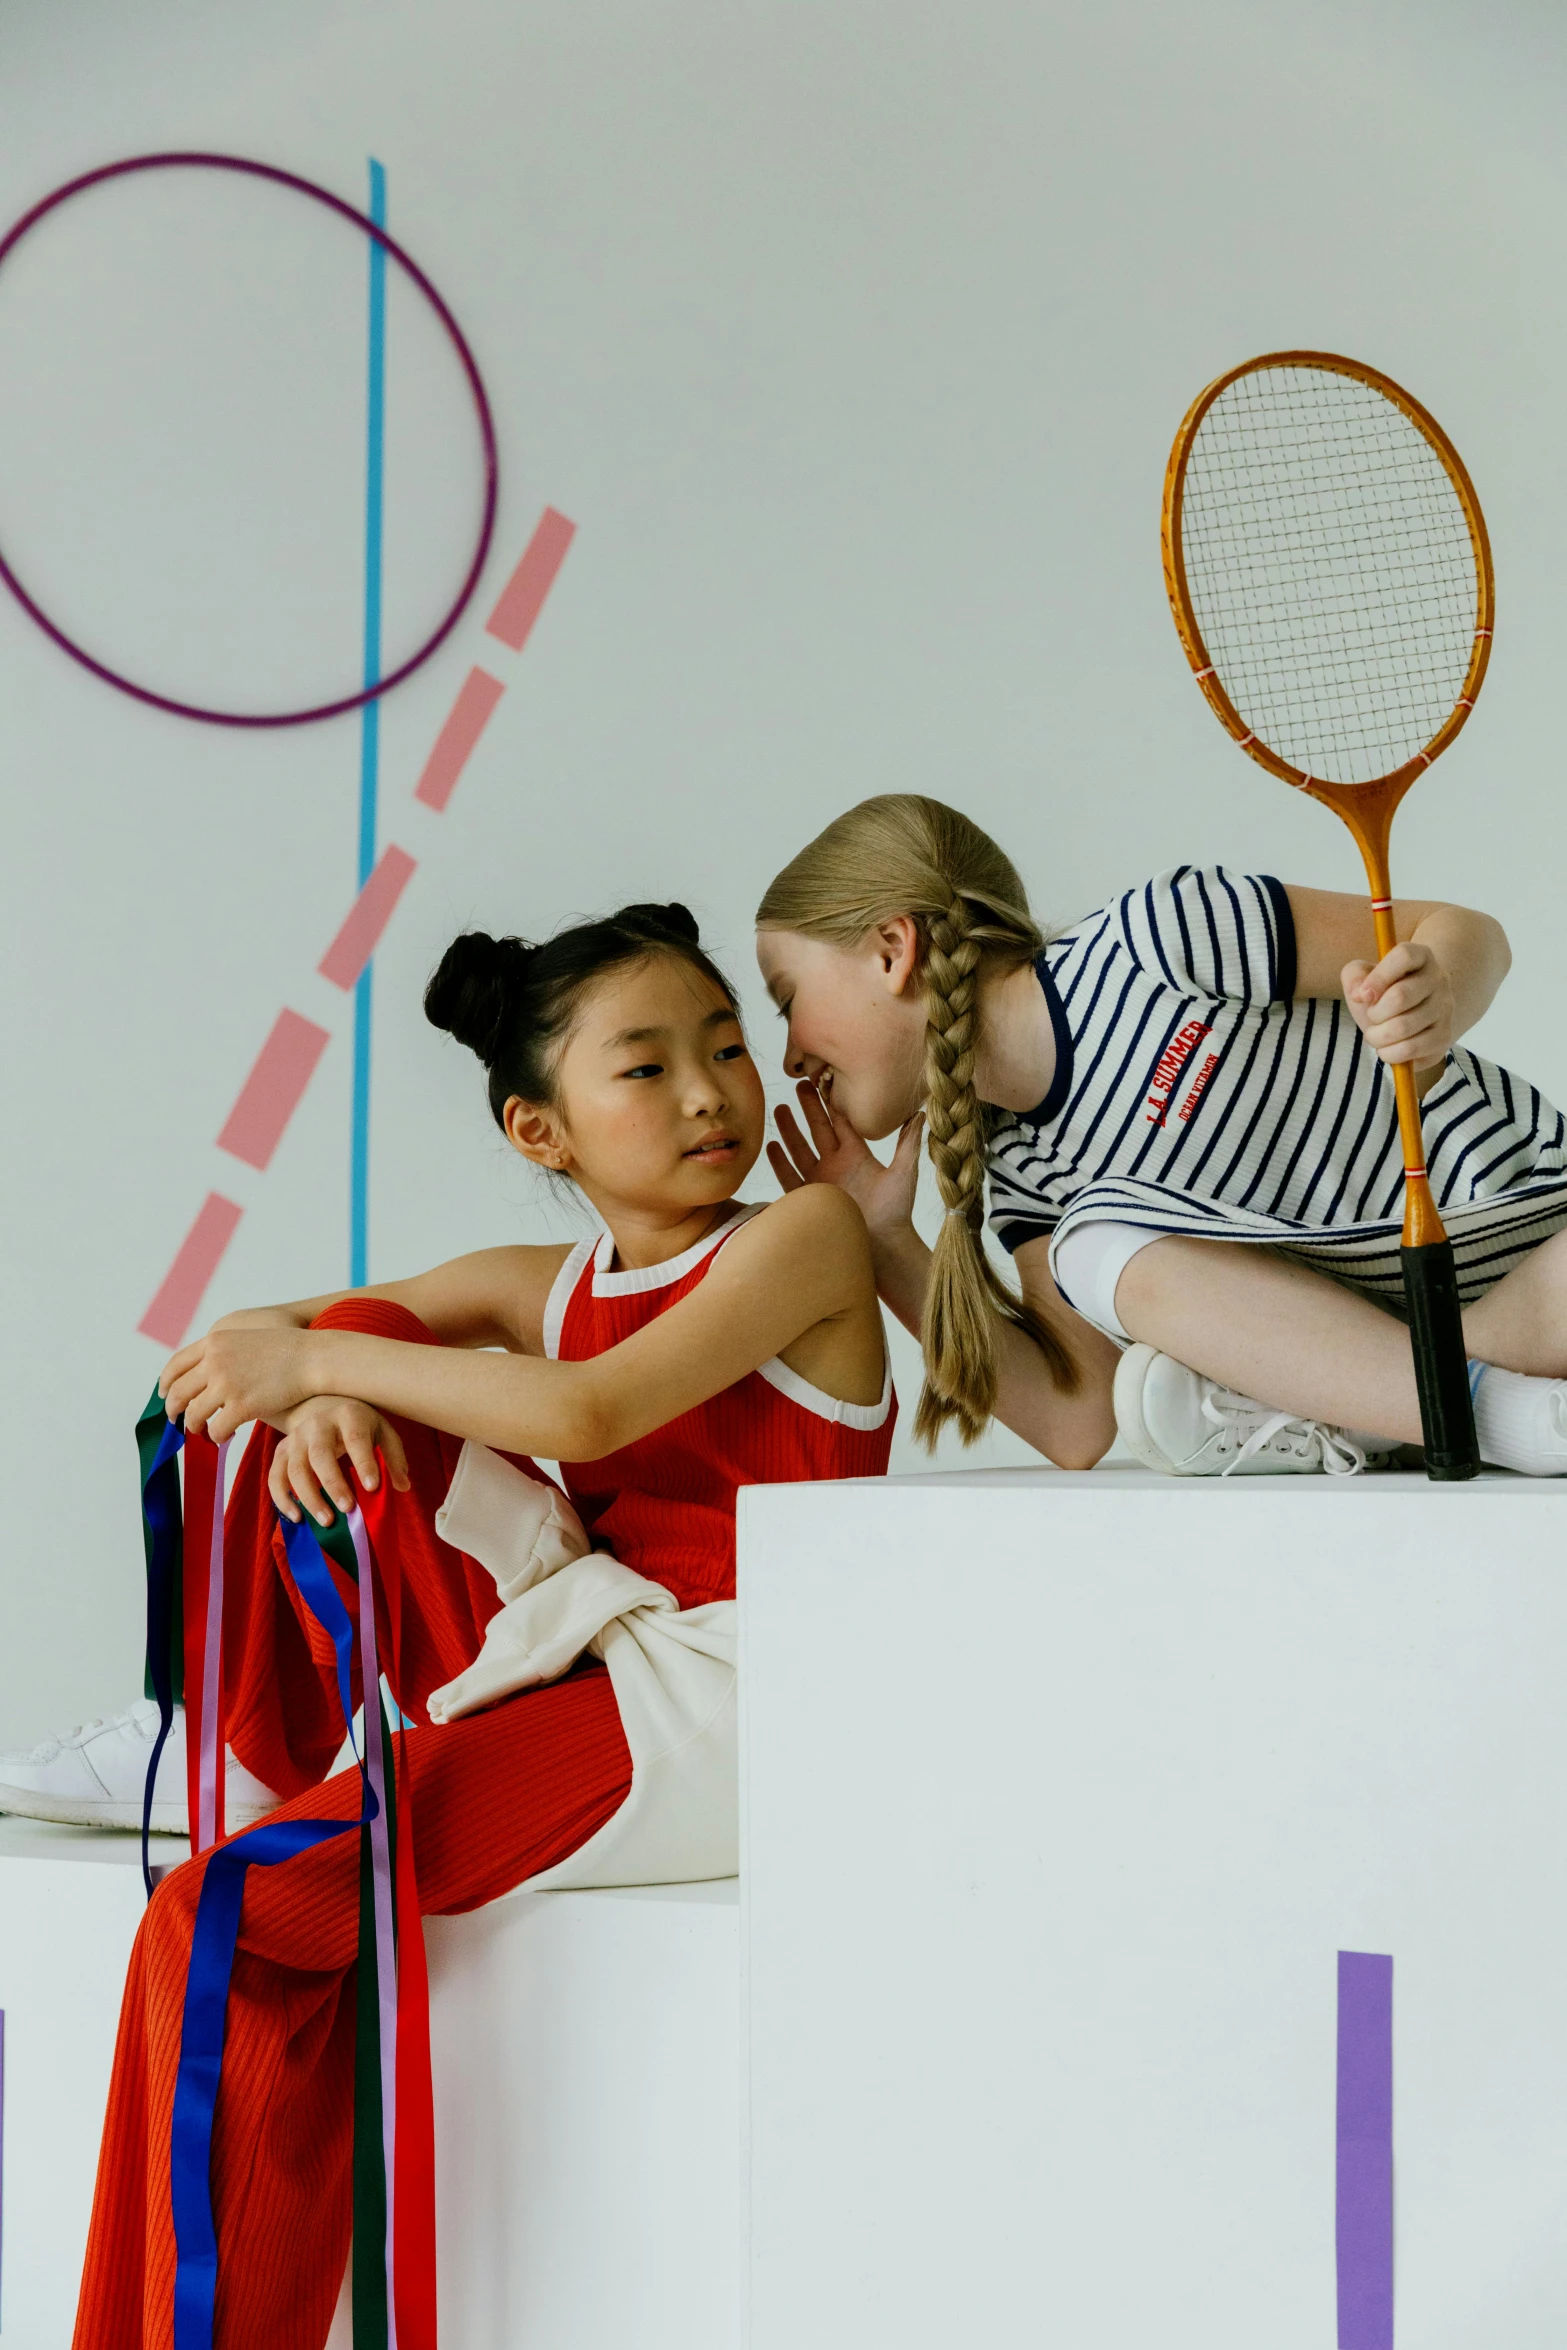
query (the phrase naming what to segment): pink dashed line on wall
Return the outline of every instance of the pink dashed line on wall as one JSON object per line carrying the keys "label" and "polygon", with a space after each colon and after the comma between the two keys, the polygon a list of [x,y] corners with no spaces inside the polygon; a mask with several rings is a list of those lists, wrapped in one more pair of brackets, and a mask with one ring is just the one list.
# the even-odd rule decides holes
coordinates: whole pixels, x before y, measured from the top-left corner
{"label": "pink dashed line on wall", "polygon": [[[217,1147],[259,1171],[265,1171],[330,1039],[330,1032],[285,1006],[274,1023],[217,1138]],[[139,1332],[172,1349],[182,1343],[244,1211],[241,1205],[214,1191],[208,1194],[140,1323]],[[317,967],[330,983],[349,993],[374,952],[417,865],[417,859],[393,843],[386,849]],[[555,509],[547,507],[486,624],[488,633],[517,653],[523,649],[565,558],[577,527]],[[466,676],[424,766],[413,796],[438,814],[445,810],[477,741],[505,690],[505,682],[476,666]]]}
{"label": "pink dashed line on wall", "polygon": [[575,535],[575,525],[552,507],[546,509],[524,553],[486,623],[487,632],[518,653],[523,648]]}
{"label": "pink dashed line on wall", "polygon": [[330,1032],[286,1007],[278,1016],[217,1139],[217,1147],[258,1170],[264,1171],[330,1039]]}
{"label": "pink dashed line on wall", "polygon": [[504,684],[480,667],[471,669],[439,734],[416,787],[414,797],[437,812],[444,812],[468,759],[505,689]]}
{"label": "pink dashed line on wall", "polygon": [[345,992],[351,992],[371,957],[416,866],[416,860],[393,842],[385,849],[317,968],[321,976]]}
{"label": "pink dashed line on wall", "polygon": [[137,1327],[142,1333],[171,1348],[180,1345],[204,1293],[243,1213],[241,1206],[218,1193],[210,1193],[202,1205],[163,1282]]}

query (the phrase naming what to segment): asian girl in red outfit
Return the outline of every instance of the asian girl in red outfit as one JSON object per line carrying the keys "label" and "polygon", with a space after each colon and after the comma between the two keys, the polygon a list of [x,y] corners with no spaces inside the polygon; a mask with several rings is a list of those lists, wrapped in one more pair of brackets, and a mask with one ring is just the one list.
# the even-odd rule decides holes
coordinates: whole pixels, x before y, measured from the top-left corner
{"label": "asian girl in red outfit", "polygon": [[[884,1473],[894,1416],[866,1230],[843,1193],[816,1185],[756,1210],[734,1204],[763,1142],[764,1100],[731,994],[682,906],[633,907],[538,946],[471,933],[449,949],[425,997],[428,1016],[479,1053],[498,1124],[521,1155],[573,1181],[605,1226],[597,1245],[494,1248],[385,1287],[234,1314],[171,1359],[160,1382],[170,1413],[219,1440],[256,1421],[228,1508],[225,1664],[230,1741],[241,1760],[297,1814],[357,1817],[358,1774],[324,1780],[344,1737],[331,1654],[293,1594],[275,1518],[362,1506],[375,1560],[381,1657],[401,1711],[421,1904],[427,1913],[469,1910],[554,1867],[596,1835],[629,1798],[632,1763],[609,1672],[594,1662],[442,1727],[427,1722],[429,1695],[471,1667],[501,1600],[489,1573],[441,1539],[435,1524],[467,1439],[534,1471],[530,1453],[556,1459],[592,1543],[693,1611],[734,1596],[734,1497],[739,1484]],[[221,2350],[322,2350],[344,2266],[349,2230],[358,1840],[346,1836],[248,1877],[210,2166],[219,2251],[215,2339]],[[125,1995],[77,2323],[75,2350],[162,2350],[171,2341],[175,2251],[168,2193],[170,2121],[191,1930],[205,1863],[194,1859],[159,1886],[137,1939]]]}

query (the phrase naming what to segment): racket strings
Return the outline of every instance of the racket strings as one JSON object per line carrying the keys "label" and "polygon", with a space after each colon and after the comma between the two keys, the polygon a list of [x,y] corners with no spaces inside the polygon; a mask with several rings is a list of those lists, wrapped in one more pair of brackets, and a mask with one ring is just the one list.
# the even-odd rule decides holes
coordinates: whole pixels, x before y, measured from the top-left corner
{"label": "racket strings", "polygon": [[1282,758],[1325,781],[1365,783],[1400,768],[1424,748],[1451,714],[1468,670],[1479,609],[1479,573],[1466,515],[1440,456],[1404,412],[1373,386],[1323,369],[1271,367],[1240,377],[1213,401],[1193,438],[1182,494],[1182,549],[1192,606],[1216,673],[1246,726]]}

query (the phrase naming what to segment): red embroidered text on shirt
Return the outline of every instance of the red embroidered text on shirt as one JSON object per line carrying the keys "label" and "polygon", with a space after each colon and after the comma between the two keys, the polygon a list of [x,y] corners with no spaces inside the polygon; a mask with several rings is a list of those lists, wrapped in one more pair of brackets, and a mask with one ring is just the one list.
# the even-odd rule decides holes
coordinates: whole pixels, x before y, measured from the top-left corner
{"label": "red embroidered text on shirt", "polygon": [[1218,1053],[1210,1053],[1199,1070],[1177,1114],[1179,1122],[1184,1123],[1190,1119],[1219,1061]]}
{"label": "red embroidered text on shirt", "polygon": [[1199,1044],[1212,1030],[1212,1023],[1190,1021],[1182,1028],[1166,1047],[1154,1071],[1147,1103],[1147,1122],[1160,1126],[1165,1125],[1172,1092],[1181,1073]]}

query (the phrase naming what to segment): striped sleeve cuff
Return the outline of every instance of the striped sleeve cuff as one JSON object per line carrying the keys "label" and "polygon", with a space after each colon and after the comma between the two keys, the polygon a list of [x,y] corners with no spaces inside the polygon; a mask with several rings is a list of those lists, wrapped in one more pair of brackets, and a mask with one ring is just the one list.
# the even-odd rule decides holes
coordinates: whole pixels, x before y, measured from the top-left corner
{"label": "striped sleeve cuff", "polygon": [[1003,1248],[1011,1255],[1027,1242],[1051,1236],[1055,1228],[1053,1223],[1022,1219],[1008,1214],[992,1220],[990,1227]]}
{"label": "striped sleeve cuff", "polygon": [[1296,973],[1294,928],[1286,891],[1271,877],[1230,872],[1221,866],[1182,866],[1155,877],[1119,901],[1126,948],[1142,969],[1174,989],[1259,1007],[1293,998]]}
{"label": "striped sleeve cuff", "polygon": [[1297,978],[1297,944],[1293,914],[1285,886],[1272,875],[1258,875],[1258,879],[1267,895],[1271,911],[1274,931],[1274,985],[1272,1001],[1289,1003],[1294,998]]}

